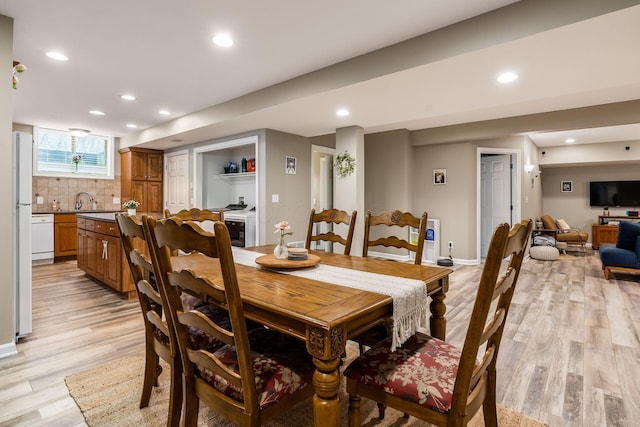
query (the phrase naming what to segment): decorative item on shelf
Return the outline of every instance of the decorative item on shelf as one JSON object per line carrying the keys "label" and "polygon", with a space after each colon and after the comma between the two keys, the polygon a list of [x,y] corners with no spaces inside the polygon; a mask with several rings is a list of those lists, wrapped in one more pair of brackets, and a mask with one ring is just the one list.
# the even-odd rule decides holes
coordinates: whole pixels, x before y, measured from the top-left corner
{"label": "decorative item on shelf", "polygon": [[122,204],[127,209],[127,213],[130,215],[136,215],[136,209],[140,204],[140,203],[134,200],[129,200]]}
{"label": "decorative item on shelf", "polygon": [[285,243],[284,238],[285,235],[292,235],[291,228],[287,221],[282,221],[274,225],[276,229],[274,233],[278,234],[277,244],[274,250],[274,256],[278,259],[288,259],[288,250]]}
{"label": "decorative item on shelf", "polygon": [[74,153],[71,158],[72,163],[75,165],[75,170],[77,173],[79,163],[82,161],[83,157],[82,155],[75,153]]}
{"label": "decorative item on shelf", "polygon": [[22,64],[18,61],[13,61],[12,74],[12,88],[17,91],[17,85],[19,81],[17,74],[20,74],[28,69],[27,68],[24,64]]}
{"label": "decorative item on shelf", "polygon": [[246,172],[248,171],[247,166],[248,166],[247,159],[243,157],[241,160],[241,172],[245,173]]}
{"label": "decorative item on shelf", "polygon": [[341,177],[346,177],[350,175],[354,172],[356,164],[354,156],[352,156],[345,150],[344,152],[337,155],[334,162],[334,166],[336,169],[336,173]]}

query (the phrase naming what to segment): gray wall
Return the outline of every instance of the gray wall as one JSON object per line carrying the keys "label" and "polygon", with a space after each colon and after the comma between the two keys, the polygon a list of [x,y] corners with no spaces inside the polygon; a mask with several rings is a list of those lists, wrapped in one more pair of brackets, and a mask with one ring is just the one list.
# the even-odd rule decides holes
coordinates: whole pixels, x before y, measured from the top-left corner
{"label": "gray wall", "polygon": [[[374,215],[386,211],[399,210],[412,213],[418,217],[424,210],[428,212],[428,205],[414,204],[414,182],[415,166],[411,159],[412,152],[411,148],[410,131],[404,129],[374,134],[365,135],[365,197],[364,201],[365,211],[360,214],[363,228],[366,210],[370,210]],[[371,230],[370,239],[391,235],[395,235],[401,238],[409,237],[399,234],[397,226],[389,229],[378,227]],[[372,251],[388,253],[406,256],[408,251],[379,246],[371,249]],[[360,253],[351,252],[355,255],[360,255]],[[359,235],[364,237],[364,231]]]}
{"label": "gray wall", "polygon": [[[476,145],[469,143],[454,144],[413,147],[413,162],[416,173],[415,178],[414,198],[415,206],[425,207],[429,217],[440,220],[440,255],[448,255],[447,241],[454,241],[452,256],[457,259],[475,259],[476,234]],[[433,185],[433,169],[446,169],[446,185]]]}
{"label": "gray wall", "polygon": [[[602,208],[589,207],[589,181],[625,180],[640,180],[640,166],[636,165],[611,165],[589,166],[545,168],[542,175],[543,197],[543,212],[557,218],[565,219],[570,226],[579,228],[589,233],[589,241],[591,241],[591,225],[597,223],[598,215],[602,215]],[[572,181],[572,192],[561,192],[561,181]],[[620,208],[610,207],[610,215],[625,215],[626,210],[631,208]]]}
{"label": "gray wall", "polygon": [[12,149],[11,145],[12,137],[12,98],[14,94],[10,84],[12,75],[10,65],[13,59],[13,19],[0,15],[0,64],[4,64],[0,68],[0,130],[0,140],[5,148],[4,155],[0,157],[0,193],[5,203],[0,204],[0,218],[4,218],[0,223],[0,241],[4,242],[0,247],[0,271],[6,272],[0,282],[0,355],[6,350],[13,346],[15,335],[15,295],[14,290],[15,278],[13,274],[14,256],[13,245],[9,243],[13,241],[15,207],[13,194],[12,159]]}
{"label": "gray wall", "polygon": [[[276,239],[274,224],[284,220],[288,221],[292,228],[293,235],[286,238],[286,242],[305,241],[311,204],[311,143],[309,138],[266,129],[265,137],[266,147],[265,205],[263,211],[266,220],[264,228],[265,234],[263,243],[268,244],[275,243]],[[291,175],[285,173],[285,156],[296,156],[296,175]],[[279,203],[272,203],[272,194],[279,194]]]}
{"label": "gray wall", "polygon": [[[524,164],[529,163],[538,167],[537,149],[528,137],[522,136],[480,141],[433,145],[425,145],[425,133],[420,131],[411,132],[404,130],[365,135],[366,167],[365,205],[372,210],[406,209],[416,213],[426,211],[430,218],[440,219],[440,255],[448,254],[447,241],[455,242],[452,254],[455,259],[472,261],[477,259],[477,175],[478,147],[519,151],[521,161],[518,172],[521,184],[519,189],[522,218],[538,218],[542,213],[542,189],[539,174],[531,186],[530,175],[524,172]],[[446,185],[433,185],[433,169],[446,169],[447,176]]]}

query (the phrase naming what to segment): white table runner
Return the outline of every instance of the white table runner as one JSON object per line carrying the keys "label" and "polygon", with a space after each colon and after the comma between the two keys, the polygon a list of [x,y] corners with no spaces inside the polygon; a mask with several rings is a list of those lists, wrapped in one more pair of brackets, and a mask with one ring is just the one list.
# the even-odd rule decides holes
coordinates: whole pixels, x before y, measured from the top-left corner
{"label": "white table runner", "polygon": [[[393,324],[392,349],[396,348],[417,332],[418,328],[423,328],[427,326],[427,291],[424,281],[356,270],[320,264],[314,268],[295,270],[277,270],[277,272],[353,288],[391,296],[393,300]],[[264,254],[233,247],[234,261],[239,264],[259,268],[261,267],[255,263],[255,259]]]}

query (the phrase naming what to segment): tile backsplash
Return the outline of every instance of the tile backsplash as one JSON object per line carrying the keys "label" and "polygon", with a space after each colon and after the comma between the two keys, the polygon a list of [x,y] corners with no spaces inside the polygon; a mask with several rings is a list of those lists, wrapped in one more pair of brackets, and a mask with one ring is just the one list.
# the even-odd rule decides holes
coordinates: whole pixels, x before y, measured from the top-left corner
{"label": "tile backsplash", "polygon": [[[34,176],[32,183],[32,212],[47,212],[52,210],[52,203],[55,201],[59,209],[65,211],[70,210],[74,210],[76,194],[83,191],[91,194],[97,203],[97,209],[102,210],[123,210],[121,204],[113,204],[113,197],[120,198],[121,188],[121,181],[118,175],[113,180],[99,179],[70,178],[54,177],[40,177]],[[82,210],[91,209],[91,205],[86,195],[82,195],[81,200],[83,204]],[[43,197],[43,204],[37,204],[37,197]]]}

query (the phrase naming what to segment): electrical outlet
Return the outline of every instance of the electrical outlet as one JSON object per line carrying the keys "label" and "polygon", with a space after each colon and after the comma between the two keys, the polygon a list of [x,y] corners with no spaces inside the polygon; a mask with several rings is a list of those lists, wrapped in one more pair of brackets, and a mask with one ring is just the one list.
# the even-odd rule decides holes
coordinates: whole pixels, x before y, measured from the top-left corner
{"label": "electrical outlet", "polygon": [[449,241],[448,244],[448,248],[451,249],[453,248],[454,244],[454,242],[453,241]]}

